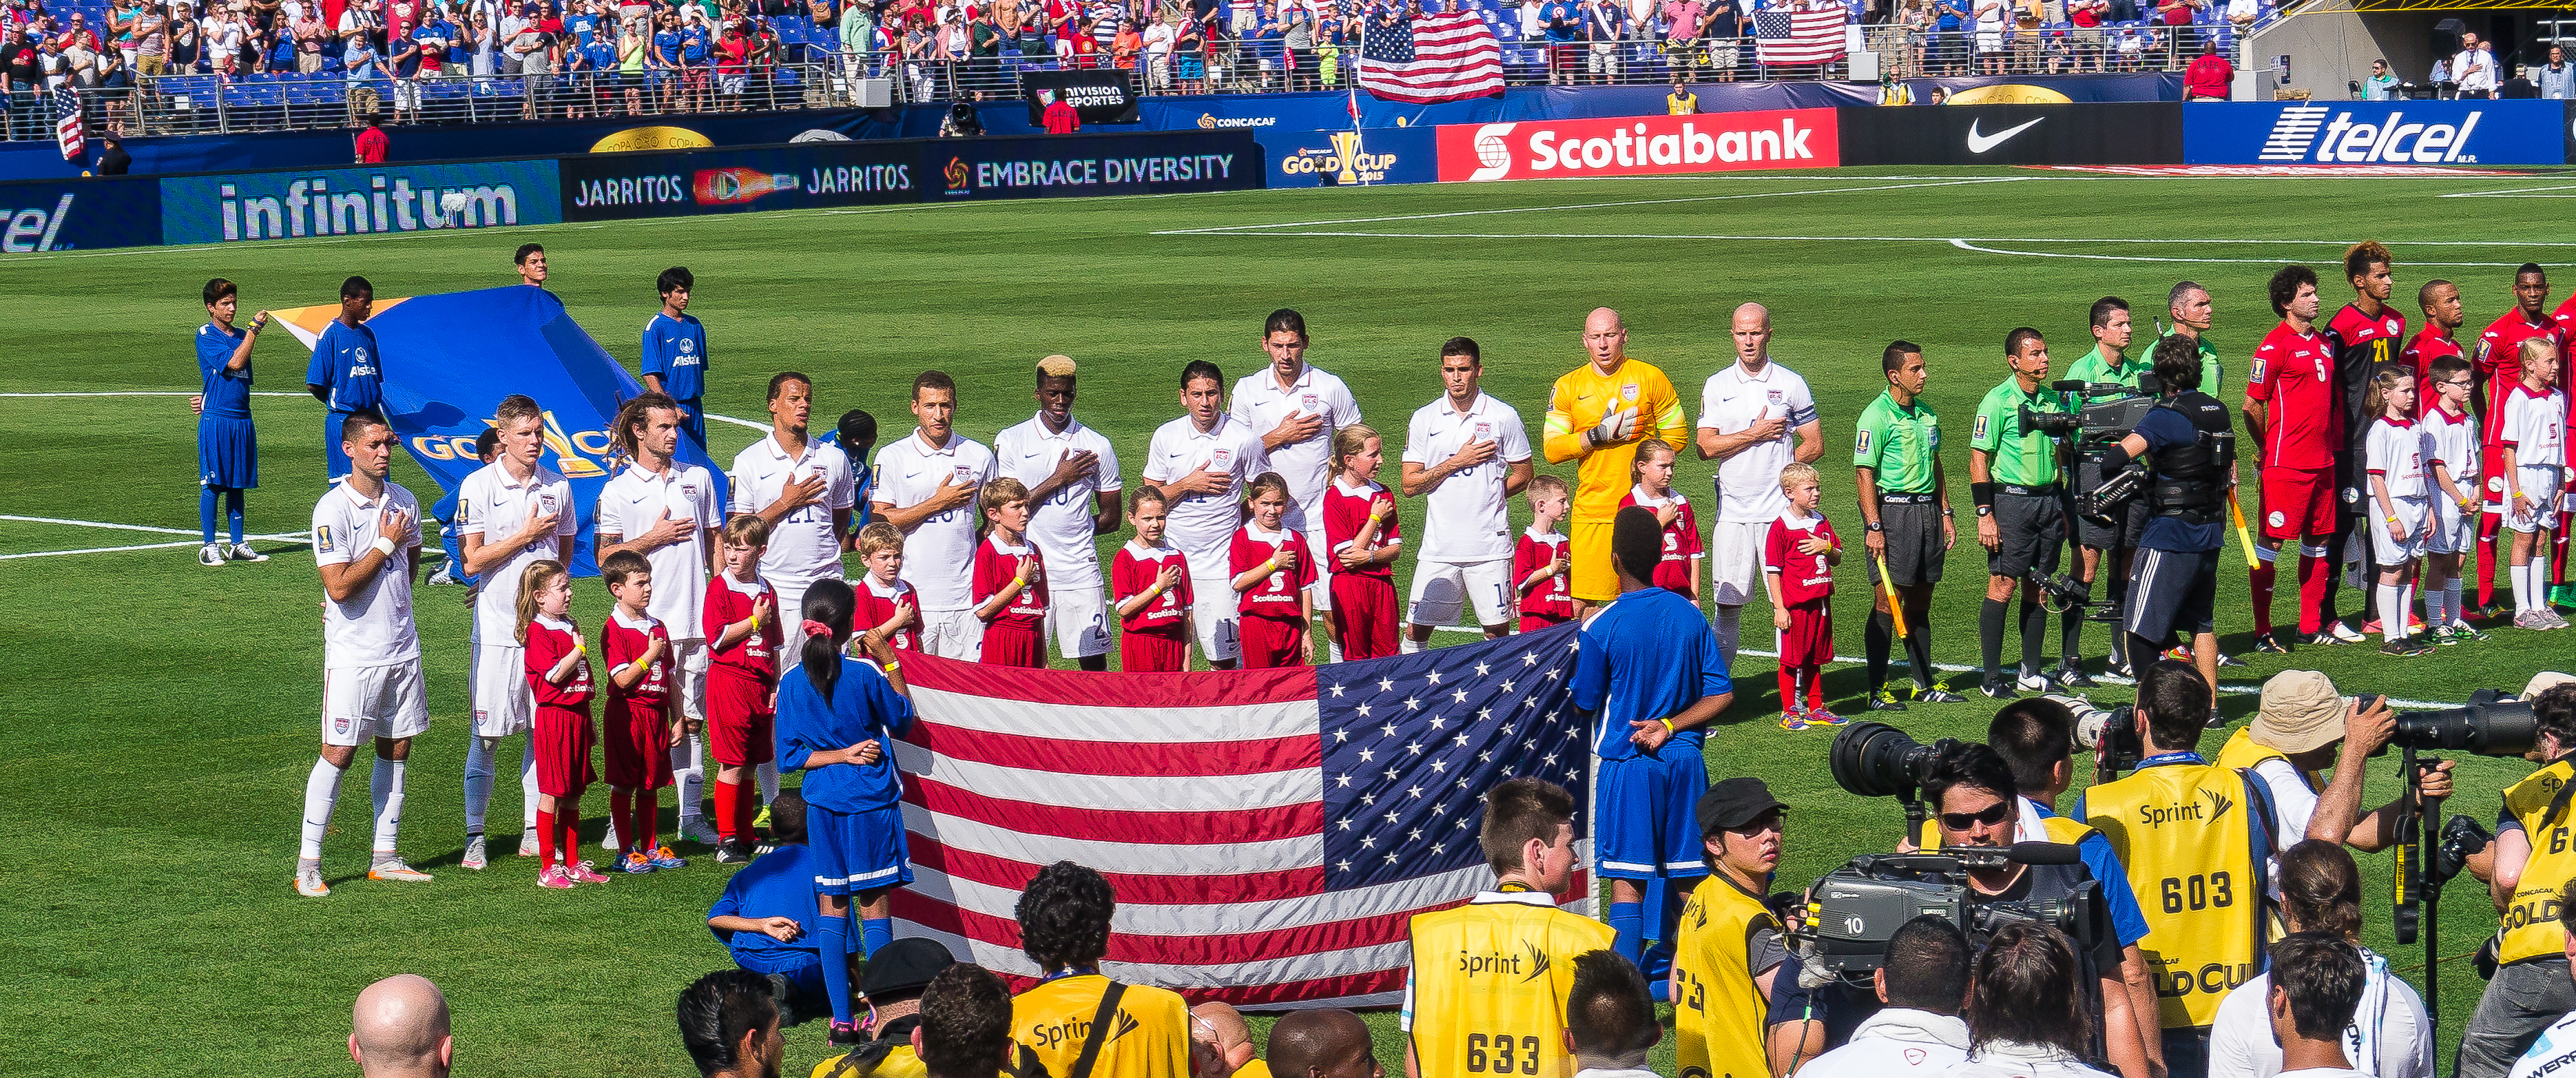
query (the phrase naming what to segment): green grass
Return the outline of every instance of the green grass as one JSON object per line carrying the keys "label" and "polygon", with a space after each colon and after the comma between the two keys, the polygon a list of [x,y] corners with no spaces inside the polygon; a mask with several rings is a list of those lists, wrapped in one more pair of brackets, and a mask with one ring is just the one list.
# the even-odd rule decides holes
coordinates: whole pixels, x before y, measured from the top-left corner
{"label": "green grass", "polygon": [[[1853,533],[1846,446],[1854,417],[1882,385],[1875,359],[1889,337],[1922,342],[1933,365],[1928,397],[1960,433],[1977,399],[2003,375],[2002,336],[2023,323],[2047,332],[2060,371],[2089,347],[2083,316],[2098,295],[2126,295],[2146,318],[2177,277],[2210,285],[2231,381],[2272,321],[2261,285],[2282,259],[2329,267],[2345,243],[2373,232],[2399,252],[2402,298],[2430,275],[2460,279],[2476,329],[2504,309],[2512,264],[2559,259],[2563,228],[2517,204],[2439,196],[2530,185],[2528,179],[2168,180],[1922,170],[1318,191],[787,214],[0,260],[0,315],[16,348],[0,392],[189,391],[198,284],[218,273],[243,283],[246,309],[328,303],[343,275],[365,273],[386,298],[508,283],[510,248],[529,238],[549,244],[557,294],[611,352],[632,361],[658,269],[689,264],[714,352],[711,410],[757,419],[768,374],[793,367],[815,375],[821,417],[863,406],[899,436],[908,379],[933,366],[958,378],[963,431],[981,440],[1029,415],[1031,364],[1054,351],[1084,363],[1082,417],[1114,439],[1133,478],[1151,429],[1176,414],[1177,369],[1203,357],[1238,375],[1257,366],[1260,319],[1275,306],[1301,308],[1314,330],[1313,362],[1350,380],[1371,422],[1392,437],[1437,390],[1437,345],[1461,332],[1483,343],[1489,389],[1537,425],[1550,381],[1576,363],[1583,314],[1606,303],[1626,314],[1633,354],[1667,369],[1687,399],[1729,356],[1728,313],[1747,299],[1775,312],[1775,355],[1814,385],[1827,430],[1827,509]],[[458,871],[467,615],[456,589],[425,589],[420,607],[434,724],[413,757],[405,845],[436,883],[405,888],[363,881],[365,778],[353,773],[326,860],[332,898],[299,900],[289,888],[301,784],[313,758],[320,661],[315,579],[302,546],[271,544],[275,562],[204,570],[187,547],[0,562],[0,821],[0,1073],[266,1074],[343,1071],[348,1001],[369,980],[408,970],[437,979],[454,1006],[460,1063],[477,1073],[687,1074],[669,1019],[672,994],[725,957],[698,922],[724,874],[710,862],[565,896],[538,891],[517,862],[480,874]],[[180,397],[0,398],[9,514],[193,530],[193,425]],[[1709,752],[1713,774],[1760,773],[1794,806],[1784,888],[1898,837],[1897,806],[1842,795],[1825,774],[1826,735],[1777,730],[1770,660],[1740,662],[1743,693]],[[2565,662],[2562,642],[2505,630],[2494,641],[2403,664],[2358,647],[2301,652],[2346,690],[2448,702]],[[265,486],[250,496],[253,532],[299,532],[322,480],[310,400],[257,397]],[[1974,662],[1978,564],[1963,542],[1933,619],[1941,662]],[[0,520],[0,555],[189,539]],[[2454,886],[2440,953],[2464,955],[2492,923],[2473,882]],[[1914,735],[1979,737],[1993,706],[1982,700],[1907,713]],[[2423,960],[2387,938],[2388,857],[2368,857],[2370,941],[2403,970]],[[2464,761],[2460,810],[2483,815],[2524,764]],[[2453,1042],[2479,985],[2460,961],[2445,966],[2442,1029]],[[259,355],[261,391],[293,391],[304,353],[275,339]],[[2243,577],[2226,571],[2221,590],[2227,649],[2247,651]],[[823,1056],[817,1025],[791,1031],[791,1074]],[[1837,702],[1855,703],[1861,671],[1836,667],[1827,683]],[[719,460],[753,440],[746,427],[712,426]],[[2260,657],[2227,681],[2240,689],[2291,663]],[[1156,233],[1276,222],[1332,223],[1221,234]],[[1706,495],[1709,466],[1687,461],[1677,486]],[[1391,1068],[1402,1051],[1384,1014],[1371,1016]],[[1839,599],[1846,613],[1869,601],[1850,566]],[[2391,761],[2371,776],[2373,803],[2394,795]],[[605,594],[585,581],[576,609],[596,619]],[[417,467],[398,461],[397,479],[426,489]]]}

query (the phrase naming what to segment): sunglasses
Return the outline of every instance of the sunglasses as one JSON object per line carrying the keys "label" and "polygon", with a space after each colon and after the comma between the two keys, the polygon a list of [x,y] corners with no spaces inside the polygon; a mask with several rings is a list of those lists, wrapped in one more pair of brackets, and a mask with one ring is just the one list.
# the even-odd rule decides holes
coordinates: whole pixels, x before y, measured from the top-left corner
{"label": "sunglasses", "polygon": [[1964,831],[1976,826],[1990,826],[2001,823],[2013,814],[2012,803],[2000,801],[1977,813],[1941,813],[1938,818],[1944,828],[1954,831]]}

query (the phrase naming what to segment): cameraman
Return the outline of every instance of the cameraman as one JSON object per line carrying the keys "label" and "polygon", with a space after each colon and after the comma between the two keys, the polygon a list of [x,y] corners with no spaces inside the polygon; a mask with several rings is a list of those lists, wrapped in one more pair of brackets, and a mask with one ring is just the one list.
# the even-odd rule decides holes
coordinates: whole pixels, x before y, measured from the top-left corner
{"label": "cameraman", "polygon": [[[2130,660],[2142,671],[2176,634],[2186,634],[2205,689],[2215,685],[2219,654],[2213,629],[2216,573],[2229,489],[2234,485],[2233,425],[2225,405],[2201,391],[2202,357],[2193,338],[2176,335],[2160,339],[2153,355],[2154,373],[2165,395],[2130,434],[2104,452],[2104,474],[2116,474],[2132,458],[2152,456],[2147,492],[2150,518],[2140,540],[2123,621]],[[2204,720],[2216,715],[2213,689],[2200,712]]]}
{"label": "cameraman", "polygon": [[[2321,672],[2292,670],[2279,673],[2263,685],[2260,707],[2252,722],[2234,732],[2216,755],[2218,767],[2250,772],[2269,787],[2282,840],[2306,838],[2347,844],[2366,853],[2390,846],[2403,797],[2366,814],[2360,808],[2367,759],[2390,743],[2396,723],[2382,696],[2365,709],[2358,698],[2347,702]],[[2446,799],[2452,792],[2452,761],[2444,760],[2421,781],[2424,796]],[[2269,874],[2271,893],[2279,894],[2278,870]],[[2330,783],[2319,776],[2327,765],[2336,770]]]}
{"label": "cameraman", "polygon": [[2576,684],[2561,683],[2531,699],[2537,746],[2525,757],[2543,766],[2505,791],[2492,848],[2491,894],[2503,918],[2496,950],[2497,968],[2467,1025],[2454,1067],[2455,1078],[2502,1078],[2547,1027],[2576,1008],[2576,983],[2571,983],[2566,934],[2557,924],[2566,906],[2563,889],[2576,869],[2576,817],[2569,809],[2569,792],[2576,787]]}
{"label": "cameraman", "polygon": [[[2054,576],[2066,541],[2067,507],[2060,479],[2057,439],[2048,432],[2024,428],[2022,413],[2063,412],[2058,396],[2042,391],[2051,361],[2040,332],[2023,326],[2010,331],[2004,343],[2009,376],[1985,395],[1974,416],[1969,458],[1977,542],[1988,552],[1989,576],[1980,615],[1980,639],[1985,672],[1981,692],[1991,699],[2013,699],[2016,688],[2044,692],[2050,684],[2039,663],[2047,619],[2036,587],[2023,590],[2017,616],[2020,645],[2019,679],[2008,681],[2001,672],[2000,658],[2007,606],[2025,575]],[[2064,621],[2060,670],[2071,669],[2079,653],[2080,616]]]}
{"label": "cameraman", "polygon": [[[2091,384],[2117,383],[2137,389],[2151,365],[2144,356],[2133,362],[2125,355],[2134,335],[2130,306],[2118,296],[2104,296],[2090,307],[2090,330],[2097,345],[2068,369],[2066,378]],[[2114,580],[2126,580],[2136,541],[2147,525],[2146,500],[2138,498],[2119,508],[2112,524],[2106,525],[2079,516],[2075,522],[2079,560],[2078,579],[2089,589],[2106,567]],[[2078,491],[2095,490],[2110,474],[2101,467],[2102,446],[2088,445],[2079,450],[2074,479]],[[2113,632],[2108,665],[2111,673],[2127,676],[2134,668],[2128,664],[2123,635]],[[2091,602],[2089,592],[2082,603],[2072,604],[2061,617],[2068,639],[2075,639]],[[2081,673],[2080,657],[2060,675],[2060,684],[2069,688],[2092,688],[2091,680]],[[2125,599],[2119,589],[2113,589],[2114,600]]]}
{"label": "cameraman", "polygon": [[1797,1071],[1801,1078],[1907,1078],[1940,1074],[1965,1060],[1969,1032],[1959,1015],[1966,1003],[1972,951],[1961,929],[1938,915],[1925,914],[1908,921],[1889,937],[1881,968],[1874,973],[1875,993],[1885,1007],[1860,1025],[1847,1044],[1810,1061]]}
{"label": "cameraman", "polygon": [[2027,922],[2007,925],[1996,933],[1978,957],[1967,1018],[1972,1043],[1968,1061],[1950,1072],[1948,1078],[2112,1078],[2086,1063],[2081,959],[2067,937],[2053,927]]}
{"label": "cameraman", "polygon": [[[2144,953],[2157,981],[2164,1061],[2172,1078],[2202,1078],[2207,1068],[2208,1030],[2223,994],[2258,973],[2264,958],[2263,875],[2275,827],[2268,788],[2250,775],[2206,763],[2196,750],[2205,728],[2210,688],[2197,671],[2178,662],[2160,661],[2141,672],[2137,710],[2146,755],[2133,773],[2087,789],[2074,812],[2108,837],[2126,868],[2134,892],[2151,896],[2145,912],[2151,930]],[[2159,346],[2159,375],[2163,373],[2166,347]]]}
{"label": "cameraman", "polygon": [[1765,1016],[1786,952],[1779,924],[1765,900],[1782,853],[1786,808],[1759,778],[1739,777],[1715,782],[1695,806],[1707,875],[1683,907],[1667,994],[1675,1009],[1676,1065],[1684,1073],[1751,1078],[1789,1069],[1772,1067],[1765,1051]]}

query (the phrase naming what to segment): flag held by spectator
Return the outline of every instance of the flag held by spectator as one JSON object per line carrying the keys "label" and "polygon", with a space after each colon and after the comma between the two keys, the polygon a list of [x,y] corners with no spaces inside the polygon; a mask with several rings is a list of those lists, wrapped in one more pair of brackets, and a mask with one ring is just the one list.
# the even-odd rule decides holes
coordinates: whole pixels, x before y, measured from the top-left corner
{"label": "flag held by spectator", "polygon": [[68,87],[56,89],[53,95],[56,116],[55,131],[62,156],[68,161],[81,161],[85,155],[84,116],[82,104],[76,91]]}
{"label": "flag held by spectator", "polygon": [[[1487,642],[1317,668],[1141,675],[1005,669],[907,654],[904,668],[921,721],[896,749],[915,883],[891,896],[901,935],[929,935],[959,956],[1025,982],[1044,974],[1021,951],[1014,903],[1038,868],[1066,858],[1101,871],[1120,903],[1104,973],[1248,1007],[1384,1004],[1398,1001],[1409,956],[1408,918],[1461,902],[1494,882],[1477,840],[1484,793],[1506,777],[1541,776],[1584,797],[1589,764],[1586,721],[1570,704],[1576,635],[1571,625]],[[1570,908],[1589,911],[1593,881],[1578,870]]]}
{"label": "flag held by spectator", "polygon": [[1423,14],[1388,25],[1372,22],[1365,28],[1358,66],[1360,86],[1380,98],[1423,104],[1502,94],[1505,85],[1499,46],[1489,27],[1472,11]]}
{"label": "flag held by spectator", "polygon": [[1766,65],[1821,64],[1841,59],[1846,55],[1845,9],[1837,3],[1792,11],[1776,7],[1759,10],[1754,14],[1757,62]]}

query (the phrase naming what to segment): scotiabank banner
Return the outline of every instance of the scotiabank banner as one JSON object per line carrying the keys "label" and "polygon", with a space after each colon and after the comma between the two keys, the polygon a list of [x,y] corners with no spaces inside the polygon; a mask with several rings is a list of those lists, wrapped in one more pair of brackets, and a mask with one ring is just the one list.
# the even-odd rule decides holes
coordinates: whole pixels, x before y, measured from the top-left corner
{"label": "scotiabank banner", "polygon": [[1832,167],[1841,163],[1836,109],[1796,109],[1667,116],[1531,121],[1442,126],[1437,129],[1438,178],[1443,182],[1599,176],[1648,175]]}

